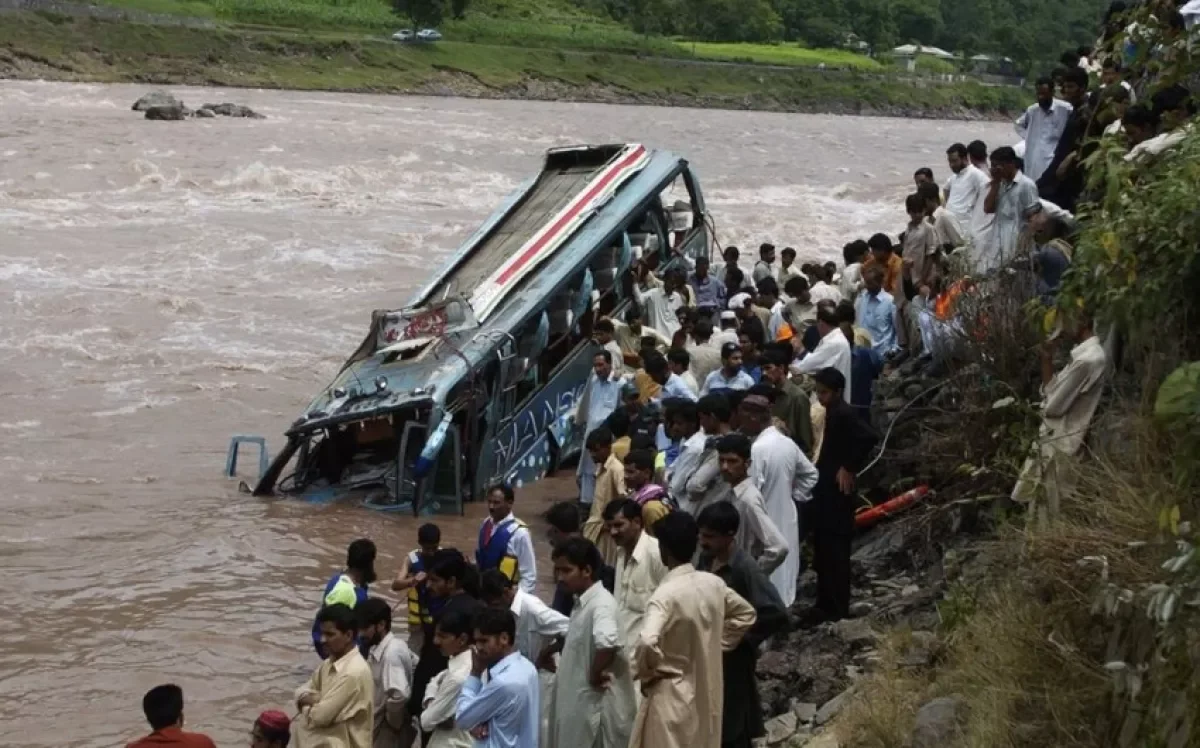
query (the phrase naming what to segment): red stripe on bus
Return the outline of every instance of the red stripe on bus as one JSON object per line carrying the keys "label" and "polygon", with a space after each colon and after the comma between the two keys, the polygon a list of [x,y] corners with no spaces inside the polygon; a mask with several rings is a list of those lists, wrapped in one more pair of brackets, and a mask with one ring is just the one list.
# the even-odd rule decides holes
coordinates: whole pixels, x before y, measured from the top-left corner
{"label": "red stripe on bus", "polygon": [[640,146],[616,165],[584,195],[577,199],[574,209],[558,219],[547,233],[514,260],[497,279],[496,283],[502,286],[532,258],[570,222],[592,199],[615,179],[619,172],[629,167],[645,153],[644,146]]}

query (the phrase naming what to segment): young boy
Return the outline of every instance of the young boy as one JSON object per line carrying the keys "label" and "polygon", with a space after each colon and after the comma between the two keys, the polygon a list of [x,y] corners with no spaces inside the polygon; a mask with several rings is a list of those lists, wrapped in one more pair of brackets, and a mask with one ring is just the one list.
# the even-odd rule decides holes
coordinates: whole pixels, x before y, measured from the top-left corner
{"label": "young boy", "polygon": [[864,262],[871,253],[866,241],[859,239],[844,245],[843,250],[844,268],[839,281],[839,288],[844,298],[852,299],[856,298],[862,286],[862,267]]}
{"label": "young boy", "polygon": [[732,492],[728,499],[737,510],[741,520],[736,540],[738,545],[755,560],[764,574],[769,575],[780,566],[789,553],[789,544],[767,513],[762,495],[754,481],[749,479],[749,471],[751,460],[751,440],[743,434],[731,433],[721,438],[717,445],[722,478],[731,486]]}
{"label": "young boy", "polygon": [[902,260],[907,270],[906,277],[906,298],[910,300],[916,296],[922,286],[932,286],[936,273],[936,257],[939,249],[936,229],[926,220],[928,206],[926,198],[915,192],[906,198],[905,207],[910,219],[906,232],[903,244]]}
{"label": "young boy", "polygon": [[662,486],[654,482],[656,454],[650,449],[633,449],[624,461],[626,484],[629,498],[637,502],[642,508],[643,526],[649,534],[653,535],[653,525],[670,511],[665,503],[666,493]]}
{"label": "young boy", "polygon": [[426,629],[433,627],[433,616],[440,607],[440,602],[429,595],[425,583],[428,565],[433,556],[440,548],[441,529],[435,524],[427,523],[420,527],[417,534],[418,548],[413,550],[406,556],[391,585],[391,589],[398,592],[407,591],[408,605],[408,645],[412,652],[420,652],[425,640]]}
{"label": "young boy", "polygon": [[797,254],[795,249],[791,247],[785,247],[781,253],[781,264],[778,281],[779,285],[785,285],[787,281],[794,277],[803,277],[803,274],[795,264]]}

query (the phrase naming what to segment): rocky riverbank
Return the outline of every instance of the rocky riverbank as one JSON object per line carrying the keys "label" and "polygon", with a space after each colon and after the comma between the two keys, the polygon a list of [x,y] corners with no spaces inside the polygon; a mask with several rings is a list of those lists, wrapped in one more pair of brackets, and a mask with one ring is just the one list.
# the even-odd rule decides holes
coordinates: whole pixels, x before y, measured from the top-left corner
{"label": "rocky riverbank", "polygon": [[1024,106],[1026,94],[1020,89],[965,82],[945,84],[885,75],[597,53],[448,42],[414,48],[362,37],[315,37],[292,32],[150,24],[74,15],[21,10],[4,12],[0,29],[0,78],[318,90],[645,105],[949,119],[1003,119]]}
{"label": "rocky riverbank", "polygon": [[[858,699],[870,699],[872,694],[860,692],[860,684],[887,658],[900,667],[915,672],[931,669],[942,655],[942,614],[939,609],[955,584],[978,577],[989,563],[984,540],[992,526],[973,501],[965,500],[946,505],[929,504],[859,537],[853,555],[855,588],[851,619],[795,631],[772,645],[759,661],[758,671],[764,707],[769,717],[766,746],[833,748],[841,744],[835,725],[837,718]],[[943,748],[957,728],[957,705],[952,698],[932,699],[919,713],[912,741],[913,748]],[[816,578],[809,571],[801,599],[813,599]]]}

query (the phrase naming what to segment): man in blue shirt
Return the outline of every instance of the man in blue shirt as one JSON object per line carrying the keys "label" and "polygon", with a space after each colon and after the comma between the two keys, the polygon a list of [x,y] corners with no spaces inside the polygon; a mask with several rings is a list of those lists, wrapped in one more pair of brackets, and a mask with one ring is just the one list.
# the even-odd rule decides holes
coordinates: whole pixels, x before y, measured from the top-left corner
{"label": "man in blue shirt", "polygon": [[646,373],[661,386],[661,392],[650,402],[659,403],[666,400],[677,398],[693,401],[698,399],[697,393],[693,392],[679,375],[671,372],[666,358],[659,353],[648,357],[644,364]]}
{"label": "man in blue shirt", "polygon": [[[511,611],[503,608],[487,608],[479,612],[475,621],[475,645],[472,651],[471,673],[464,683],[457,701],[455,720],[457,726],[470,732],[478,748],[538,748],[540,725],[540,683],[535,666],[515,649],[516,620]],[[488,683],[484,684],[481,679],[485,669],[488,673]]]}
{"label": "man in blue shirt", "polygon": [[723,390],[747,390],[755,384],[754,378],[742,369],[743,361],[742,350],[739,345],[732,343],[727,343],[722,346],[721,352],[722,366],[709,374],[702,386],[702,394],[705,395]]}
{"label": "man in blue shirt", "polygon": [[884,269],[876,264],[865,268],[861,273],[865,288],[859,294],[855,304],[855,315],[859,325],[867,331],[871,337],[873,350],[881,356],[886,356],[898,349],[896,326],[896,308],[892,295],[883,289]]}
{"label": "man in blue shirt", "polygon": [[[608,417],[620,404],[620,396],[622,381],[614,372],[612,353],[604,348],[593,355],[593,374],[589,379],[576,410],[576,425],[583,425],[583,438],[603,424]],[[577,474],[577,482],[580,488],[580,502],[586,504],[591,504],[594,495],[596,467],[585,450],[578,463]]]}
{"label": "man in blue shirt", "polygon": [[710,318],[719,310],[724,309],[726,301],[726,289],[722,281],[709,275],[709,258],[702,256],[696,259],[695,270],[689,281],[695,293],[697,307],[701,315]]}

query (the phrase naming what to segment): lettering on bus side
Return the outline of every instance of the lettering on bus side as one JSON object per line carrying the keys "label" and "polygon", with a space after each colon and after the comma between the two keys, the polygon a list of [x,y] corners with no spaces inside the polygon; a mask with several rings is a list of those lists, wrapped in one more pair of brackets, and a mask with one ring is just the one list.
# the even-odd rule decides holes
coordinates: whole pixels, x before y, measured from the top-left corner
{"label": "lettering on bus side", "polygon": [[548,387],[536,398],[527,404],[526,408],[499,433],[493,442],[497,464],[496,472],[508,471],[512,462],[526,452],[547,430],[558,418],[571,412],[582,396],[586,383],[586,379],[572,385],[564,382],[560,389]]}

